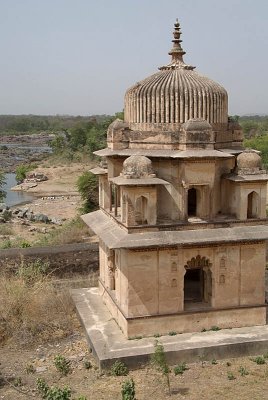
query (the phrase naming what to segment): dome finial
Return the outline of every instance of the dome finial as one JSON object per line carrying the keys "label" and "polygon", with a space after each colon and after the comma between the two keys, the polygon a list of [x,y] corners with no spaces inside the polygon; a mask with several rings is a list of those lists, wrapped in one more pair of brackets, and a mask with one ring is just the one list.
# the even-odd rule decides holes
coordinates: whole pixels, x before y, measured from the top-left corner
{"label": "dome finial", "polygon": [[185,53],[182,48],[181,45],[182,40],[180,39],[181,33],[180,29],[180,25],[178,21],[178,18],[176,18],[176,22],[174,24],[174,29],[173,33],[174,39],[172,40],[173,44],[173,47],[168,54],[172,56],[172,61],[178,61],[183,62],[183,56]]}

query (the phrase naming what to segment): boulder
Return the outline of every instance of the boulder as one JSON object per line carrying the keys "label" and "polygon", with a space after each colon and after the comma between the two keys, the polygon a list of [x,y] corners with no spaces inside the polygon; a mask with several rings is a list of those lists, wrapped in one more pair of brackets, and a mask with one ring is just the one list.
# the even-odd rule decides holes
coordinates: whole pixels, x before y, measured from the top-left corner
{"label": "boulder", "polygon": [[47,223],[51,222],[50,221],[47,215],[41,214],[36,214],[34,218],[35,218],[35,221]]}

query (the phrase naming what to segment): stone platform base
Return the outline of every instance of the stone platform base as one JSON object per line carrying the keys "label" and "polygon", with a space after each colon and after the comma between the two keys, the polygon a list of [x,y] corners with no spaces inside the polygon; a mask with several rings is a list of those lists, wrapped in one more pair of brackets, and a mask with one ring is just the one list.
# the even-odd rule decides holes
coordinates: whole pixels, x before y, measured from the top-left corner
{"label": "stone platform base", "polygon": [[130,317],[126,318],[107,289],[105,289],[100,281],[99,294],[112,316],[116,321],[125,336],[129,339],[133,338],[137,336],[142,336],[146,337],[158,335],[164,336],[169,334],[169,332],[175,332],[179,334],[185,333],[200,332],[204,330],[209,330],[213,327],[219,327],[222,329],[247,327],[249,326],[266,325],[266,306],[247,306],[235,308],[213,309],[208,307],[188,310],[181,313],[140,317]]}
{"label": "stone platform base", "polygon": [[[98,288],[91,288],[89,289],[75,289],[71,291],[72,297],[82,324],[86,332],[87,339],[100,367],[103,368],[108,368],[118,359],[124,362],[130,367],[137,367],[149,361],[151,355],[154,351],[155,337],[128,340],[125,337],[100,297]],[[220,359],[266,353],[268,348],[268,325],[263,326],[254,326],[241,328],[225,329],[216,332],[212,331],[197,333],[185,333],[172,336],[162,336],[156,339],[163,344],[168,361],[171,364],[204,360]]]}

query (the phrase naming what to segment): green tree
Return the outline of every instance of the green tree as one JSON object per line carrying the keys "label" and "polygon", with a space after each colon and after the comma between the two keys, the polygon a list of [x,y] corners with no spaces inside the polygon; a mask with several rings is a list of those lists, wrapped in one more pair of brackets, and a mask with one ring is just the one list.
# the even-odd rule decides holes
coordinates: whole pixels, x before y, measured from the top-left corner
{"label": "green tree", "polygon": [[78,192],[79,190],[81,196],[84,201],[83,205],[82,212],[88,212],[93,210],[97,208],[98,206],[98,179],[95,175],[90,172],[85,172],[84,174],[79,177],[77,182]]}
{"label": "green tree", "polygon": [[4,190],[2,189],[4,184],[6,183],[5,180],[4,174],[1,170],[0,173],[0,201],[3,201],[4,197],[5,199],[6,194]]}
{"label": "green tree", "polygon": [[61,135],[55,135],[54,139],[49,144],[53,151],[53,153],[58,154],[62,153],[62,152],[65,148],[66,147],[66,143],[64,137]]}
{"label": "green tree", "polygon": [[73,151],[74,151],[78,150],[82,148],[86,145],[87,137],[87,130],[85,125],[81,123],[78,123],[70,132],[70,146]]}
{"label": "green tree", "polygon": [[34,169],[35,169],[36,165],[31,165],[21,164],[23,165],[19,165],[16,169],[16,180],[19,184],[20,183],[25,179],[28,172]]}

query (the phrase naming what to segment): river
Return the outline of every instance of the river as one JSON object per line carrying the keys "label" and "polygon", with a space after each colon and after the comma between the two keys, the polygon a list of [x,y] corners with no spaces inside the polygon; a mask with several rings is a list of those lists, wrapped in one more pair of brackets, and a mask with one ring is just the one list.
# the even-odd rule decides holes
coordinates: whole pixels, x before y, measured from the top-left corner
{"label": "river", "polygon": [[17,184],[14,173],[6,173],[5,175],[5,179],[6,183],[3,187],[3,191],[4,189],[6,193],[6,198],[3,200],[6,205],[10,206],[14,206],[33,201],[36,197],[33,195],[29,193],[22,191],[10,191],[11,188],[17,185]]}

